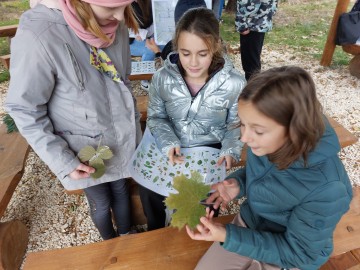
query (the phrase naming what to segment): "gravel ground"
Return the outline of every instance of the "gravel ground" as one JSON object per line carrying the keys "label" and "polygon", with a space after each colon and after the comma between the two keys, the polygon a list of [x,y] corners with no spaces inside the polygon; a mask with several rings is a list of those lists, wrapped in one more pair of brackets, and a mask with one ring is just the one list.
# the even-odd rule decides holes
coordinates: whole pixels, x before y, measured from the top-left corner
{"label": "gravel ground", "polygon": [[[88,214],[87,202],[83,195],[67,195],[59,182],[34,152],[30,152],[26,165],[25,172],[20,183],[15,191],[4,216],[1,218],[1,222],[16,219],[20,220],[29,228],[29,242],[27,252],[61,248],[86,244],[101,241],[101,239]],[[360,80],[350,75],[347,67],[335,68],[325,68],[319,65],[318,61],[306,59],[299,54],[291,52],[286,48],[272,50],[266,45],[263,52],[263,69],[285,65],[296,65],[304,68],[312,74],[318,89],[318,96],[327,114],[335,119],[358,137],[360,137]],[[360,185],[360,142],[341,150],[340,156],[347,169],[353,185]],[[0,100],[2,105],[9,84],[4,82],[0,87]],[[235,66],[241,71],[240,55],[232,55]],[[237,202],[230,207],[229,211],[233,213],[239,211],[239,206]],[[146,94],[139,89],[139,83],[134,82],[134,88],[136,93],[140,95]],[[4,112],[1,105],[0,114]]]}

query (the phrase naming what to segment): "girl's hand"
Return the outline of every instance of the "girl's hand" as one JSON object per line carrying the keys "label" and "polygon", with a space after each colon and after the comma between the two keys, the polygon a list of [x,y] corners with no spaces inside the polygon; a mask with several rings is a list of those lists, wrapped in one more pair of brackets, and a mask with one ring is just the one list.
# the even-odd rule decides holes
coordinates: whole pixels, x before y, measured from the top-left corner
{"label": "girl's hand", "polygon": [[205,217],[201,217],[200,220],[202,224],[197,224],[196,228],[198,232],[195,232],[188,227],[188,225],[186,225],[186,230],[188,234],[193,240],[197,240],[214,241],[224,242],[226,238],[226,229],[224,224],[218,223],[215,222],[211,219]]}
{"label": "girl's hand", "polygon": [[230,201],[234,199],[238,195],[240,191],[240,187],[238,182],[235,178],[231,178],[215,184],[211,186],[211,190],[216,190],[207,198],[206,203],[210,203],[214,202],[214,206],[213,204],[214,209],[218,209],[221,204],[222,209],[226,209],[226,207]]}
{"label": "girl's hand", "polygon": [[226,170],[227,169],[231,169],[232,165],[233,164],[235,163],[235,159],[231,156],[224,156],[220,157],[216,165],[219,166],[224,162],[225,159]]}
{"label": "girl's hand", "polygon": [[76,168],[76,169],[69,174],[69,177],[74,180],[78,180],[83,178],[87,178],[90,177],[90,174],[95,172],[95,169],[92,167],[86,165],[82,163],[80,163]]}
{"label": "girl's hand", "polygon": [[250,30],[248,29],[242,32],[239,33],[242,35],[246,35],[250,33]]}
{"label": "girl's hand", "polygon": [[184,156],[182,156],[180,150],[180,146],[173,148],[170,149],[168,154],[169,162],[173,165],[177,164],[178,163],[182,163],[184,160]]}
{"label": "girl's hand", "polygon": [[136,35],[135,38],[137,41],[142,41],[142,39],[140,35]]}
{"label": "girl's hand", "polygon": [[153,51],[154,53],[158,53],[162,51],[160,49],[157,45],[154,39],[155,38],[149,38],[151,39],[146,39],[146,47]]}

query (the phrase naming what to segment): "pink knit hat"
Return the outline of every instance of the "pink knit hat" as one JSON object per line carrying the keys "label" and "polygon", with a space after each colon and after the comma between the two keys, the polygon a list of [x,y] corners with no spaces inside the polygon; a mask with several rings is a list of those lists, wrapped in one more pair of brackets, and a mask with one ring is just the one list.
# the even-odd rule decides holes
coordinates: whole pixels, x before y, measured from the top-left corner
{"label": "pink knit hat", "polygon": [[127,5],[132,3],[135,0],[82,0],[83,2],[87,2],[87,3],[96,5],[100,6],[109,7],[115,7]]}

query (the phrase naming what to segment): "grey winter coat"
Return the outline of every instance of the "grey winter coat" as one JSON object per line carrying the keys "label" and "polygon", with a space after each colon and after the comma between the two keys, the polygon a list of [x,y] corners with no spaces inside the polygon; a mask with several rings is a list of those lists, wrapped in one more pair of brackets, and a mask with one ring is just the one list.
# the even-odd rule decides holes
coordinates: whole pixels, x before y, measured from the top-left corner
{"label": "grey winter coat", "polygon": [[[135,110],[135,103],[127,76],[131,70],[127,28],[124,24],[120,24],[113,45],[105,49],[125,83],[116,83],[89,64],[90,46],[78,38],[65,21],[60,10],[50,9],[42,5],[38,5],[22,15],[17,32],[11,43],[11,80],[5,108],[14,119],[20,131],[34,150],[56,175],[66,189],[71,190],[80,189],[130,176],[127,167],[127,162],[136,148],[136,134],[141,135],[138,123],[138,114]],[[106,169],[105,175],[95,180],[90,178],[78,180],[72,180],[68,176],[80,163],[76,153],[87,144],[96,148],[99,144],[109,146],[115,156],[111,159],[105,161]]]}
{"label": "grey winter coat", "polygon": [[239,160],[243,143],[239,140],[240,136],[240,128],[236,127],[239,122],[237,114],[238,104],[237,100],[245,84],[244,76],[239,73],[228,59],[225,59],[224,67],[215,74],[211,78],[202,88],[195,97],[192,97],[187,85],[180,73],[176,61],[178,55],[173,53],[169,55],[162,68],[155,73],[149,90],[149,95],[148,116],[147,125],[154,136],[158,146],[164,155],[167,155],[170,149],[177,146],[185,147],[189,147],[209,145],[218,143],[222,144],[220,156],[231,155],[235,160]]}

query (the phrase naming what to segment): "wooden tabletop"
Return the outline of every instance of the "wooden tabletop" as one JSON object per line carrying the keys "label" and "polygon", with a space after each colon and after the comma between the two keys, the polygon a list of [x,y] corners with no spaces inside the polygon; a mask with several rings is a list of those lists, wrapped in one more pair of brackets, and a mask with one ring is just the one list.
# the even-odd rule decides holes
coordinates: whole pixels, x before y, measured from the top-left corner
{"label": "wooden tabletop", "polygon": [[17,132],[7,134],[5,124],[1,124],[0,127],[0,191],[0,217],[2,216],[10,200],[15,189],[23,174],[24,167],[27,156],[30,148],[24,138]]}
{"label": "wooden tabletop", "polygon": [[[23,269],[45,270],[50,269],[54,270],[59,269],[115,269],[119,270],[124,269],[138,270],[149,269],[163,270],[176,269],[194,269],[197,262],[213,242],[199,241],[192,240],[183,228],[180,232],[177,228],[167,227],[162,229],[120,237],[96,243],[75,247],[46,251],[41,252],[29,253],[25,262]],[[230,222],[233,219],[234,215],[219,217],[218,221],[225,224]]]}

